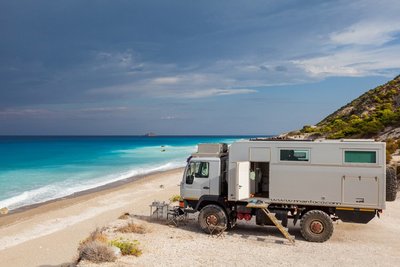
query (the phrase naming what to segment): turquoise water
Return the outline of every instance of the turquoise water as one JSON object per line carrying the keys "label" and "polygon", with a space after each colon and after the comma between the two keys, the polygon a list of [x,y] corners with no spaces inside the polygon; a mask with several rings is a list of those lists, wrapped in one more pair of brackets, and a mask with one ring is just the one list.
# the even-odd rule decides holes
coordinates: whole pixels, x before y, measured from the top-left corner
{"label": "turquoise water", "polygon": [[28,205],[35,204],[70,195],[74,193],[94,188],[134,176],[181,167],[185,165],[187,157],[195,151],[197,143],[215,143],[222,142],[231,143],[235,140],[250,138],[241,136],[193,137],[142,137],[135,136],[131,137],[0,137],[0,208],[5,207],[11,210]]}

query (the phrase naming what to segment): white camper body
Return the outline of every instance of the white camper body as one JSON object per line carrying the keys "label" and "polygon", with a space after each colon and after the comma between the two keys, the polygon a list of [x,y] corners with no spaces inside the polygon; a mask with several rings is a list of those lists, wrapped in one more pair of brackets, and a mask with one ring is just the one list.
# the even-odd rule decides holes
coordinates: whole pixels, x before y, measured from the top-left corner
{"label": "white camper body", "polygon": [[303,141],[269,139],[236,141],[228,148],[226,144],[199,144],[198,151],[189,158],[181,184],[182,205],[193,212],[200,211],[199,224],[204,231],[210,231],[210,226],[233,227],[238,219],[250,220],[254,216],[257,225],[269,225],[277,220],[270,217],[272,213],[286,228],[288,219],[293,219],[294,224],[301,219],[301,232],[306,241],[323,242],[329,239],[333,231],[333,221],[340,219],[346,222],[367,223],[385,208],[386,192],[386,143],[369,140],[337,140]]}
{"label": "white camper body", "polygon": [[[386,170],[385,143],[368,140],[354,141],[324,141],[313,142],[301,141],[297,142],[281,141],[242,141],[233,143],[230,147],[229,156],[228,201],[241,201],[253,198],[259,198],[268,203],[285,203],[328,206],[342,206],[360,208],[385,209],[385,178]],[[251,171],[255,172],[255,179],[249,179]],[[292,152],[300,157],[290,156]]]}

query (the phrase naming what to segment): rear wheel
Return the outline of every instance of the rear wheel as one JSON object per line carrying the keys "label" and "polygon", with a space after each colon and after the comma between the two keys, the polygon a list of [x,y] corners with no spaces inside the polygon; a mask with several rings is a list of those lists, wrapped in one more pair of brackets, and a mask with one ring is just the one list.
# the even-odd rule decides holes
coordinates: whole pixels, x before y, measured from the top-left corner
{"label": "rear wheel", "polygon": [[214,205],[208,205],[201,209],[201,210],[199,214],[198,221],[201,228],[204,232],[211,234],[220,232],[225,230],[228,226],[228,221],[227,216],[225,212],[220,206]]}
{"label": "rear wheel", "polygon": [[386,169],[386,201],[394,201],[396,200],[397,192],[397,182],[396,171],[394,167],[388,166]]}
{"label": "rear wheel", "polygon": [[301,224],[300,224],[302,236],[308,241],[313,242],[324,242],[328,240],[331,236],[333,232],[333,223],[329,215],[323,211],[317,210],[311,210],[304,214],[301,220]]}

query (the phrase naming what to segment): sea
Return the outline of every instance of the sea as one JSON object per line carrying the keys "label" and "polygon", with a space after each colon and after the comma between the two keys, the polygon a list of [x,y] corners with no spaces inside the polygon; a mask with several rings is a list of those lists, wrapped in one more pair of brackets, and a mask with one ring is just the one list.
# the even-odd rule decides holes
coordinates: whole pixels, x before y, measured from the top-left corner
{"label": "sea", "polygon": [[218,143],[223,142],[228,144],[241,139],[248,139],[254,136],[112,136],[0,136],[0,209],[4,207],[11,211],[20,208],[72,195],[84,191],[97,188],[114,182],[127,180],[128,178],[137,177],[156,172],[168,170],[185,166],[187,157],[196,150],[199,143]]}

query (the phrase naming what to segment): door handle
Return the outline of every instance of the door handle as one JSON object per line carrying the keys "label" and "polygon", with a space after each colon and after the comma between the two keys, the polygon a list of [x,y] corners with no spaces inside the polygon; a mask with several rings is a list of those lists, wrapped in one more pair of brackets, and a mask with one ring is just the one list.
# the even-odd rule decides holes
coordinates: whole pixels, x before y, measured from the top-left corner
{"label": "door handle", "polygon": [[202,188],[204,189],[210,189],[210,187],[206,186],[204,187]]}

